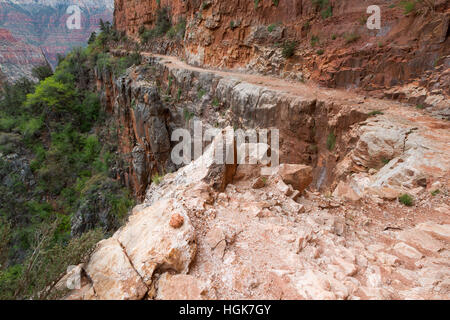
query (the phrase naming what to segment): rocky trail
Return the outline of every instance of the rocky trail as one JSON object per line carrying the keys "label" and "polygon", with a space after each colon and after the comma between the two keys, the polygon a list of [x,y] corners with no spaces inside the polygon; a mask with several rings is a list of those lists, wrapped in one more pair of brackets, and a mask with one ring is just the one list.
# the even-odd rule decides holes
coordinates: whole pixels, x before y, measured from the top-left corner
{"label": "rocky trail", "polygon": [[[362,95],[352,91],[352,90],[334,89],[319,86],[313,83],[304,84],[298,81],[291,81],[267,75],[253,74],[203,68],[190,65],[174,56],[161,55],[149,52],[141,52],[142,56],[149,58],[155,58],[159,59],[161,64],[165,65],[169,69],[188,70],[194,72],[205,74],[213,74],[220,77],[233,79],[278,92],[307,99],[319,99],[323,100],[330,99],[339,104],[344,105],[350,105],[359,104],[362,110],[372,110],[371,106],[376,105],[378,110],[383,111],[387,111],[402,117],[409,116],[417,117],[417,114],[427,115],[426,111],[416,110],[412,107],[406,104],[399,103],[392,100],[385,100],[372,98],[366,95]],[[444,121],[439,125],[449,128],[449,123]],[[434,122],[432,117],[425,117],[423,120]]]}
{"label": "rocky trail", "polygon": [[[396,102],[365,97],[348,91],[325,89],[308,84],[295,83],[270,77],[204,69],[187,65],[176,58],[143,53],[149,66],[133,68],[125,78],[111,84],[104,75],[98,82],[112,94],[108,99],[114,110],[127,109],[132,113],[132,127],[139,145],[144,149],[147,122],[141,111],[161,104],[154,87],[155,78],[149,76],[152,67],[162,88],[158,92],[182,92],[182,102],[166,103],[172,119],[167,128],[181,122],[190,127],[191,121],[176,118],[189,106],[196,119],[217,123],[223,128],[231,125],[231,118],[240,120],[243,128],[279,127],[282,132],[282,164],[277,174],[261,176],[261,165],[217,165],[212,162],[216,140],[211,144],[200,158],[148,187],[143,203],[135,208],[127,223],[111,238],[100,243],[89,262],[72,271],[83,276],[83,287],[70,293],[68,299],[450,299],[450,123],[434,118],[422,111]],[[413,202],[410,207],[400,203],[397,198],[406,192],[412,196]],[[150,140],[149,152],[157,156],[155,144],[167,143],[159,136],[157,140]],[[221,100],[218,110],[210,105],[214,96]],[[331,131],[336,140],[331,149],[328,143]],[[137,170],[141,175],[146,165],[144,159]],[[204,88],[206,94],[199,97],[197,88]],[[134,108],[131,101],[138,101]]]}

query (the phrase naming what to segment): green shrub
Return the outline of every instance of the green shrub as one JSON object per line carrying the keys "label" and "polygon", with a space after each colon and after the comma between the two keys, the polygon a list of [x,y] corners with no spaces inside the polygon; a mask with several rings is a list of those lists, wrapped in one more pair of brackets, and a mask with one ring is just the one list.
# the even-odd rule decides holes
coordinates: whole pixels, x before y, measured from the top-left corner
{"label": "green shrub", "polygon": [[260,1],[261,0],[254,0],[254,8],[257,9],[259,5]]}
{"label": "green shrub", "polygon": [[295,41],[286,41],[282,46],[282,54],[284,58],[289,58],[293,56],[294,55],[297,44],[297,42]]}
{"label": "green shrub", "polygon": [[110,55],[106,53],[102,53],[97,56],[96,66],[97,68],[100,72],[105,71],[111,71],[112,69],[112,59]]}
{"label": "green shrub", "polygon": [[327,138],[327,142],[326,142],[328,150],[331,151],[333,151],[335,147],[336,141],[336,137],[334,133],[335,132],[330,132]]}
{"label": "green shrub", "polygon": [[412,1],[401,1],[399,4],[399,6],[403,8],[403,11],[404,15],[408,15],[409,13],[417,11],[416,10],[416,6],[417,2],[414,0]]}
{"label": "green shrub", "polygon": [[322,49],[320,49],[315,52],[319,55],[323,55],[324,54],[324,50]]}
{"label": "green shrub", "polygon": [[426,107],[422,104],[419,104],[415,107],[418,109],[423,109]]}
{"label": "green shrub", "polygon": [[206,94],[206,90],[202,89],[204,88],[199,88],[198,90],[198,94],[197,94],[199,99],[202,99],[205,94]]}
{"label": "green shrub", "polygon": [[211,3],[205,2],[203,2],[201,8],[201,10],[206,10],[210,4]]}
{"label": "green shrub", "polygon": [[187,122],[191,120],[195,115],[192,111],[191,113],[187,108],[184,108],[183,113],[184,118]]}
{"label": "green shrub", "polygon": [[171,27],[167,33],[166,36],[171,39],[177,38],[182,39],[184,38],[186,30],[186,21],[183,17],[176,25]]}
{"label": "green shrub", "polygon": [[164,177],[165,176],[161,176],[157,173],[152,176],[152,181],[155,185],[159,185],[163,179]]}
{"label": "green shrub", "polygon": [[7,83],[9,82],[4,83],[0,91],[1,96],[0,103],[0,111],[4,112],[6,116],[7,115],[11,116],[15,116],[20,115],[21,111],[20,107],[26,99],[26,96],[34,91],[35,84],[31,81],[25,78],[21,78],[13,84]]}
{"label": "green shrub", "polygon": [[312,4],[315,6],[316,10],[319,10],[323,19],[325,19],[332,16],[332,6],[329,2],[329,0],[311,0]]}
{"label": "green shrub", "polygon": [[33,250],[22,266],[14,266],[8,269],[0,275],[0,299],[52,299],[60,297],[61,293],[56,292],[55,287],[56,283],[63,277],[69,265],[77,265],[82,262],[86,262],[96,245],[104,236],[102,232],[97,230],[91,231],[84,234],[79,238],[74,238],[66,245],[54,242],[54,237],[59,225],[57,221],[50,225],[43,225],[40,229],[36,231],[35,238],[32,245]]}
{"label": "green shrub", "polygon": [[311,42],[311,46],[315,47],[318,43],[319,44],[320,41],[319,36],[315,35],[312,35],[311,37],[310,44]]}
{"label": "green shrub", "polygon": [[0,130],[3,131],[9,131],[15,127],[16,123],[16,119],[12,118],[14,117],[0,116]]}
{"label": "green shrub", "polygon": [[81,104],[80,110],[81,112],[81,117],[82,121],[80,121],[80,128],[82,132],[86,132],[90,131],[95,122],[99,119],[100,111],[101,108],[100,101],[98,94],[90,92],[87,92]]}
{"label": "green shrub", "polygon": [[408,194],[404,194],[399,197],[399,202],[407,206],[413,206],[414,204],[414,200],[412,196]]}
{"label": "green shrub", "polygon": [[278,7],[279,3],[279,0],[272,0],[273,5],[276,7]]}
{"label": "green shrub", "polygon": [[[172,26],[172,23],[170,18],[169,7],[164,7],[162,8],[158,8],[156,12],[156,20],[154,28],[150,30],[146,30],[141,33],[140,37],[142,43],[147,43],[150,39],[162,37],[168,33]],[[170,33],[176,35],[176,29]]]}
{"label": "green shrub", "polygon": [[433,196],[436,196],[442,192],[438,189],[437,189],[431,192],[432,197]]}
{"label": "green shrub", "polygon": [[371,117],[379,115],[381,115],[385,114],[381,111],[379,110],[375,110],[370,112],[369,111],[368,116]]}
{"label": "green shrub", "polygon": [[332,10],[332,6],[330,5],[328,5],[325,9],[321,11],[321,15],[323,19],[328,19],[326,18],[332,17],[333,13]]}
{"label": "green shrub", "polygon": [[277,25],[276,24],[272,24],[270,25],[269,25],[267,29],[270,33],[274,31]]}
{"label": "green shrub", "polygon": [[360,37],[359,35],[355,33],[350,33],[352,34],[346,34],[344,37],[346,41],[347,45],[348,44],[358,41]]}
{"label": "green shrub", "polygon": [[113,60],[112,65],[113,72],[115,76],[120,76],[124,74],[128,68],[134,65],[140,65],[141,63],[142,58],[140,54],[136,52],[124,57],[122,57],[116,60]]}
{"label": "green shrub", "polygon": [[26,138],[30,138],[37,134],[40,130],[42,127],[43,123],[41,119],[39,118],[32,118],[24,122],[19,125],[19,129],[22,135]]}
{"label": "green shrub", "polygon": [[40,81],[45,79],[53,75],[53,72],[49,64],[47,63],[42,65],[34,67],[32,70],[32,75]]}

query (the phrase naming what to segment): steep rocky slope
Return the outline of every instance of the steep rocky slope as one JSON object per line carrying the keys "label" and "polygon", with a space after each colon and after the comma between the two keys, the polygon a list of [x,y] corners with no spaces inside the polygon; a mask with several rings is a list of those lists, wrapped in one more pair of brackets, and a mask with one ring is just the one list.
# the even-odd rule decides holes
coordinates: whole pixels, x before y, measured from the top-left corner
{"label": "steep rocky slope", "polygon": [[[110,238],[99,243],[90,260],[74,269],[62,282],[81,277],[82,287],[70,292],[67,299],[449,299],[450,251],[450,167],[449,80],[449,1],[436,1],[433,8],[417,5],[415,11],[407,13],[389,1],[375,1],[382,9],[382,30],[372,32],[365,27],[366,3],[359,1],[163,1],[115,0],[115,27],[139,43],[122,43],[110,46],[110,54],[123,57],[138,48],[144,58],[142,64],[129,68],[125,76],[117,77],[107,68],[96,68],[96,79],[103,106],[117,121],[119,148],[125,162],[117,174],[143,203],[135,207],[127,223]],[[204,145],[203,155],[184,166],[173,164],[171,154],[176,144],[171,138],[176,129],[183,128],[194,134],[196,121],[202,121],[205,129],[217,129],[224,133],[239,129],[280,130],[280,165],[239,164],[236,159],[226,166],[213,161],[222,150],[236,151],[244,148],[233,135],[228,135],[225,148],[219,137]],[[145,42],[145,29],[160,28],[166,6],[174,27],[186,25],[185,37],[154,35]],[[250,141],[247,160],[257,158],[260,144]]]}
{"label": "steep rocky slope", "polygon": [[4,29],[0,29],[0,67],[3,73],[9,77],[7,78],[13,81],[25,76],[31,78],[32,77],[31,73],[33,66],[41,65],[46,62],[45,57],[39,48],[25,43],[14,38],[8,30]]}
{"label": "steep rocky slope", "polygon": [[[187,28],[182,49],[166,40],[150,43],[151,48],[163,54],[176,54],[192,64],[231,69],[239,69],[266,74],[273,74],[300,81],[311,79],[326,86],[348,88],[359,88],[414,104],[421,104],[439,109],[446,109],[443,114],[448,114],[450,49],[449,31],[450,3],[444,0],[435,1],[434,10],[423,4],[416,4],[415,10],[407,14],[397,1],[374,1],[370,5],[379,5],[381,9],[381,30],[369,30],[366,26],[368,4],[360,1],[323,1],[299,0],[271,1],[163,1],[135,1],[117,0],[115,4],[115,21],[118,29],[137,38],[141,25],[152,27],[156,20],[158,7],[169,7],[173,23],[186,18]],[[296,45],[292,58],[285,59],[282,53],[284,44],[290,44],[293,40]],[[324,8],[313,3],[323,3]],[[405,89],[401,88],[407,84],[412,84]]]}
{"label": "steep rocky slope", "polygon": [[[175,58],[147,54],[147,64],[128,70],[128,76],[112,81],[108,73],[99,73],[99,90],[104,93],[103,102],[120,123],[124,153],[131,151],[129,172],[125,173],[140,195],[147,189],[144,202],[135,208],[127,224],[110,239],[100,243],[90,261],[76,269],[83,278],[83,288],[70,293],[69,299],[254,299],[432,299],[448,299],[450,204],[448,195],[450,184],[449,124],[395,102],[362,97],[353,93],[295,84],[270,77],[201,69],[187,65]],[[213,163],[215,141],[202,157],[147,187],[153,174],[177,170],[166,155],[172,146],[169,138],[174,128],[184,127],[192,131],[194,122],[201,119],[211,127],[281,128],[281,164],[279,173],[260,176],[260,165],[218,166]],[[411,209],[396,200],[404,192],[412,193],[415,203]],[[331,151],[327,144],[327,138],[332,131],[337,143]],[[313,182],[307,187],[297,185],[299,181]],[[194,116],[186,119],[186,110]]]}
{"label": "steep rocky slope", "polygon": [[66,13],[69,6],[74,4],[73,1],[62,0],[48,1],[10,0],[1,0],[0,5],[0,28],[9,31],[13,38],[21,42],[20,46],[14,41],[2,43],[2,65],[6,74],[14,81],[20,73],[28,76],[32,67],[43,62],[42,52],[54,67],[57,62],[57,55],[66,53],[72,48],[78,46],[84,46],[92,32],[98,29],[99,20],[112,21],[113,0],[95,1],[79,1],[75,3],[81,9],[81,29],[67,29],[66,22],[70,15]]}

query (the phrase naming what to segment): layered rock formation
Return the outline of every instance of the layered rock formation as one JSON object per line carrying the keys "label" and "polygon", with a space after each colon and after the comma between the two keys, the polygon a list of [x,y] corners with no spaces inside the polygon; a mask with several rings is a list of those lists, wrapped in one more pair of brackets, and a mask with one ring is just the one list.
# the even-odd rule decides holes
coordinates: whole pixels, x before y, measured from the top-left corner
{"label": "layered rock formation", "polygon": [[[283,77],[298,80],[312,79],[326,86],[348,88],[360,88],[415,104],[422,104],[442,109],[448,108],[450,51],[449,29],[450,5],[447,0],[435,1],[433,9],[423,4],[416,4],[415,10],[406,15],[401,5],[393,6],[391,1],[376,1],[370,4],[381,6],[381,30],[369,30],[366,25],[368,15],[366,11],[368,4],[360,1],[328,1],[325,9],[309,0],[294,0],[274,2],[270,1],[160,1],[160,6],[154,1],[137,1],[115,0],[115,20],[117,28],[137,38],[140,26],[152,27],[156,20],[156,12],[159,7],[170,7],[173,24],[182,19],[187,19],[187,29],[182,50],[163,41],[151,44],[152,49],[164,54],[177,54],[191,64],[231,69],[244,69],[251,72],[279,75]],[[297,45],[291,58],[285,59],[282,54],[284,45],[293,42]],[[411,83],[413,87],[408,90],[401,89],[404,85]]]}
{"label": "layered rock formation", "polygon": [[14,38],[8,30],[4,29],[0,29],[0,68],[3,74],[8,76],[8,79],[14,81],[22,77],[32,78],[31,70],[35,66],[44,64],[46,61],[42,51],[37,47],[25,43]]}
{"label": "layered rock formation", "polygon": [[[101,93],[103,108],[115,116],[124,166],[117,174],[143,202],[131,212],[128,223],[109,239],[101,242],[88,262],[76,269],[82,280],[82,287],[69,293],[69,299],[450,299],[449,275],[450,239],[450,124],[444,119],[449,113],[449,3],[436,0],[433,9],[419,6],[413,14],[407,14],[387,1],[375,1],[382,9],[382,30],[372,32],[364,26],[366,5],[359,1],[328,1],[323,9],[312,1],[147,1],[115,0],[115,26],[137,40],[142,25],[151,28],[155,26],[158,9],[169,6],[173,24],[185,17],[188,26],[183,40],[160,38],[141,45],[143,62],[118,79],[105,70],[96,70],[97,90]],[[261,141],[239,144],[238,136],[228,135],[225,148],[219,137],[202,145],[203,154],[185,166],[173,164],[171,153],[178,142],[171,139],[173,131],[182,128],[195,134],[197,121],[202,121],[203,129],[215,129],[223,133],[237,130],[280,131],[280,164],[238,163],[237,158],[225,165],[215,162],[216,155],[224,151],[250,149],[246,159],[257,159]],[[290,41],[297,41],[292,57],[282,52]],[[121,57],[131,53],[123,48],[111,48],[110,53]],[[390,99],[416,104],[418,108]]]}
{"label": "layered rock formation", "polygon": [[[98,88],[103,93],[103,105],[115,114],[122,136],[123,150],[132,151],[129,171],[125,173],[138,194],[145,195],[143,203],[135,208],[127,224],[110,239],[101,242],[88,263],[79,267],[84,286],[70,293],[69,299],[421,299],[448,299],[450,293],[447,281],[450,271],[448,267],[450,212],[449,189],[450,156],[448,123],[394,102],[362,97],[356,94],[301,84],[295,85],[279,79],[254,75],[208,70],[187,65],[176,58],[147,54],[144,65],[129,69],[125,77],[113,80],[108,73],[98,72]],[[169,138],[174,128],[193,129],[194,120],[203,120],[206,127],[280,128],[281,164],[279,170],[261,175],[261,165],[218,165],[214,163],[216,139],[201,157],[180,170],[158,151],[174,148]],[[415,201],[411,209],[396,200],[403,193],[410,193]],[[156,172],[167,175],[150,184],[149,178]],[[156,135],[153,124],[160,123]],[[334,145],[330,145],[330,136],[335,138]]]}
{"label": "layered rock formation", "polygon": [[[98,30],[99,20],[112,21],[113,0],[91,1],[79,1],[75,2],[67,0],[43,1],[19,0],[1,0],[0,5],[0,28],[4,29],[3,33],[10,32],[9,36],[2,35],[2,59],[1,64],[5,74],[12,80],[16,80],[20,75],[28,77],[33,66],[43,63],[45,57],[55,67],[58,54],[65,54],[72,48],[76,46],[84,46],[92,32]],[[68,7],[75,4],[80,8],[81,29],[68,29],[66,23],[71,14],[67,14]]]}

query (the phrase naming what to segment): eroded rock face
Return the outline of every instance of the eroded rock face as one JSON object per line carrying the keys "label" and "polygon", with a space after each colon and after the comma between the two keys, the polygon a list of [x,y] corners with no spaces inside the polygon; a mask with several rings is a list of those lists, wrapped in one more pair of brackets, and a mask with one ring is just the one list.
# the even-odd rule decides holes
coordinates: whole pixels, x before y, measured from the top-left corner
{"label": "eroded rock face", "polygon": [[[92,33],[98,29],[100,18],[104,21],[112,21],[114,0],[98,0],[94,1],[88,0],[74,2],[67,0],[37,1],[26,0],[0,1],[0,11],[2,15],[0,22],[0,56],[1,68],[10,81],[15,81],[24,76],[31,78],[31,71],[34,66],[43,64],[49,61],[52,66],[56,67],[58,60],[58,54],[64,55],[72,48],[85,45]],[[77,5],[80,10],[80,29],[69,29],[66,24],[70,15],[66,11],[72,5]]]}
{"label": "eroded rock face", "polygon": [[[350,88],[357,87],[383,95],[385,89],[387,97],[397,99],[417,105],[421,104],[439,110],[438,114],[447,115],[450,90],[448,85],[449,47],[448,27],[449,23],[449,2],[444,0],[435,1],[433,10],[424,3],[416,4],[416,8],[421,14],[404,15],[401,8],[391,6],[391,1],[377,1],[383,16],[381,29],[376,31],[367,29],[365,21],[368,4],[357,0],[341,1],[332,1],[324,9],[310,1],[291,0],[274,3],[270,1],[261,1],[256,5],[250,1],[231,0],[226,3],[216,0],[208,2],[179,0],[175,1],[163,0],[158,5],[153,1],[116,0],[114,17],[118,29],[137,39],[140,26],[151,28],[155,25],[158,7],[171,7],[170,15],[174,23],[185,17],[188,25],[182,43],[166,39],[150,43],[147,47],[154,52],[182,56],[190,65],[232,69],[245,69],[267,75],[272,74],[293,80],[313,79],[328,87]],[[291,58],[287,59],[282,55],[284,44],[289,41],[297,42]],[[405,90],[402,86],[411,84],[423,93],[418,95]],[[326,20],[321,16],[326,11],[331,15]],[[320,55],[318,50],[324,50]]]}
{"label": "eroded rock face", "polygon": [[[429,187],[435,181],[443,177],[450,163],[448,142],[450,138],[448,134],[448,124],[436,127],[434,119],[429,122],[417,121],[408,118],[403,110],[399,110],[388,115],[381,115],[368,120],[364,124],[348,134],[358,139],[354,149],[337,165],[337,171],[343,176],[343,172],[359,172],[350,174],[347,188],[353,189],[342,193],[343,185],[338,186],[337,193],[347,194],[354,193],[359,197],[365,194],[373,194],[391,200],[398,198],[402,193],[406,193],[413,189],[418,190]],[[434,133],[430,135],[432,129]]]}
{"label": "eroded rock face", "polygon": [[[159,175],[173,168],[169,158],[171,147],[168,124],[168,109],[162,102],[155,83],[142,81],[137,73],[130,73],[125,77],[116,79],[107,71],[98,70],[97,77],[97,88],[102,94],[102,103],[105,109],[112,114],[116,120],[119,139],[119,151],[124,159],[124,163],[118,175],[121,180],[133,190],[138,199],[142,199],[153,175]],[[139,72],[144,73],[146,69]]]}
{"label": "eroded rock face", "polygon": [[[142,82],[135,82],[133,87],[149,87],[150,82],[158,79],[163,91],[175,94],[181,89],[182,102],[160,102],[161,110],[167,110],[167,128],[173,128],[181,123],[191,131],[193,119],[182,119],[184,108],[196,118],[223,128],[238,122],[244,129],[280,127],[281,169],[262,177],[260,164],[219,166],[213,162],[216,139],[211,143],[202,156],[176,171],[167,174],[147,189],[144,202],[135,208],[129,222],[114,235],[147,288],[146,297],[161,299],[201,298],[242,299],[447,299],[449,295],[447,278],[450,274],[448,266],[449,184],[448,124],[390,101],[363,98],[348,92],[320,90],[304,86],[291,86],[285,81],[194,68],[170,57],[149,57],[149,64],[156,68],[156,79],[137,73]],[[394,200],[407,191],[415,197],[414,207],[407,207]],[[377,116],[368,116],[372,110],[383,110]],[[86,297],[96,298],[85,286]],[[200,99],[198,87],[206,91]],[[213,97],[218,97],[219,103],[213,103]],[[283,93],[276,88],[283,84]]]}

